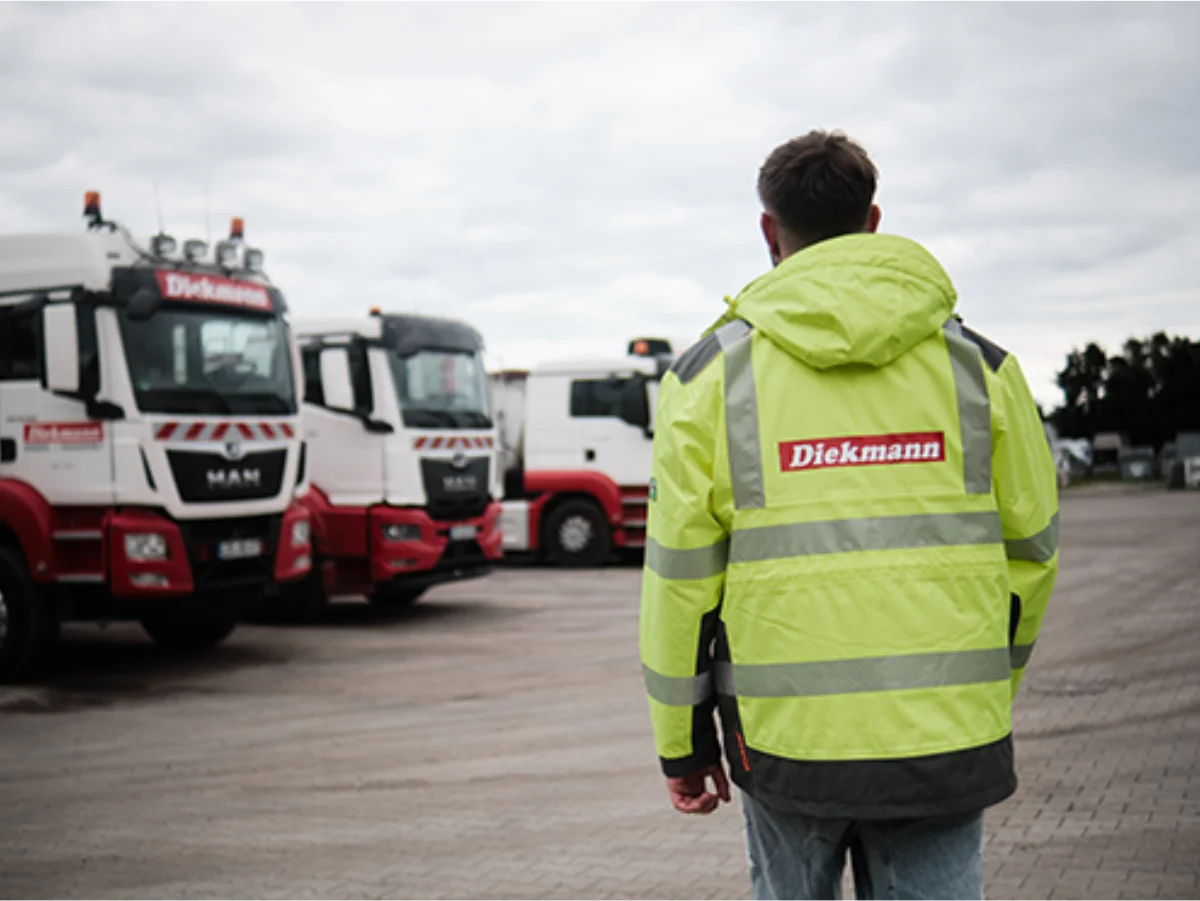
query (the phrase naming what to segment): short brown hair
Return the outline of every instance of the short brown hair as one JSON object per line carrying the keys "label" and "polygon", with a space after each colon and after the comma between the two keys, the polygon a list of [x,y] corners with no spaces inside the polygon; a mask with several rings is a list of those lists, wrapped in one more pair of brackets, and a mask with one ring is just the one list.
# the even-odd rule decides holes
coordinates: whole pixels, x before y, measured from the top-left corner
{"label": "short brown hair", "polygon": [[814,130],[777,147],[769,156],[759,171],[757,189],[764,208],[805,246],[836,236],[860,232],[865,229],[875,193],[878,173],[864,149],[843,133]]}

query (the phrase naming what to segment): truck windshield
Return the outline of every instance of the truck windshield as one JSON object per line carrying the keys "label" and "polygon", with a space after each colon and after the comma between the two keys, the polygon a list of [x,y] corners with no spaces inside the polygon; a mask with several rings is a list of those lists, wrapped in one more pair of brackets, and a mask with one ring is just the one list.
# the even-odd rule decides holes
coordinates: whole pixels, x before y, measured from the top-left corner
{"label": "truck windshield", "polygon": [[419,428],[451,427],[464,428],[490,428],[492,424],[490,416],[486,376],[479,356],[473,353],[436,350],[423,350],[405,357],[393,352],[389,358],[405,426]]}
{"label": "truck windshield", "polygon": [[171,413],[293,414],[296,410],[292,365],[286,327],[280,319],[273,317],[163,307],[146,321],[134,321],[121,313],[121,330],[133,387],[139,408],[144,412]]}

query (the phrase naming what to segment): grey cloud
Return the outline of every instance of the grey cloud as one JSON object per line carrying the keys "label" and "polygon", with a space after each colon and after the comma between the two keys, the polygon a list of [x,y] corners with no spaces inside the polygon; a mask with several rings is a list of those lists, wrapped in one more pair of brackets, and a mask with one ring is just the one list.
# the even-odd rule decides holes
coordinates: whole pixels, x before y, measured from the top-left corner
{"label": "grey cloud", "polygon": [[842,127],[861,139],[879,163],[886,228],[919,239],[944,260],[971,321],[1022,356],[1039,397],[1054,402],[1052,371],[1071,344],[1162,327],[1198,331],[1190,201],[1200,180],[1196,159],[1200,66],[1192,48],[1200,13],[1193,5],[591,4],[0,5],[0,229],[77,228],[80,191],[100,187],[108,210],[144,233],[154,228],[156,180],[170,230],[202,232],[205,188],[214,231],[240,213],[298,315],[373,304],[472,317],[497,355],[513,365],[568,352],[615,353],[632,334],[695,335],[767,262],[757,230],[754,173],[771,146],[812,126]]}

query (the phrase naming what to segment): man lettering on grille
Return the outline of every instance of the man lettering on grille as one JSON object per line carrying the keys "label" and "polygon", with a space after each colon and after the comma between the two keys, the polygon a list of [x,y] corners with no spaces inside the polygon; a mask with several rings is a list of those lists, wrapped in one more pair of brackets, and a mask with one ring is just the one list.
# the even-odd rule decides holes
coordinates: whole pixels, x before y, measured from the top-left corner
{"label": "man lettering on grille", "polygon": [[658,753],[672,802],[680,812],[707,814],[731,797],[719,749],[742,796],[755,898],[838,898],[848,851],[860,897],[981,898],[981,813],[1016,790],[1010,710],[1049,602],[1058,566],[1056,474],[1042,422],[1016,358],[960,322],[952,282],[934,257],[912,240],[877,233],[876,170],[866,153],[845,135],[815,131],[776,148],[758,173],[763,232],[775,267],[745,288],[710,332],[679,358],[661,383],[641,613],[641,653]]}

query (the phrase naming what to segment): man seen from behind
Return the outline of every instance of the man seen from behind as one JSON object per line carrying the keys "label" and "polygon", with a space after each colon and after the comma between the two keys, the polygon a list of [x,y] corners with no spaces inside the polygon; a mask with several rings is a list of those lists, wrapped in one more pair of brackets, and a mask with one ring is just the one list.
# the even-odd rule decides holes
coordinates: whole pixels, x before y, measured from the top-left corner
{"label": "man seen from behind", "polygon": [[931,254],[912,240],[877,233],[876,170],[865,152],[843,134],[815,131],[777,147],[759,171],[762,229],[775,268],[745,288],[711,332],[678,359],[660,386],[641,615],[641,653],[658,753],[674,807],[685,813],[709,813],[730,796],[720,751],[742,796],[754,898],[838,898],[848,851],[859,897],[981,898],[982,810],[1010,796],[1015,789],[1011,708],[1045,613],[1058,567],[1056,473],[1042,422],[1016,358],[960,322],[951,280]]}

